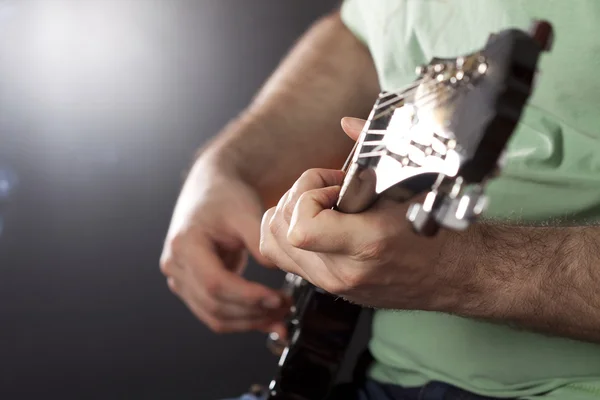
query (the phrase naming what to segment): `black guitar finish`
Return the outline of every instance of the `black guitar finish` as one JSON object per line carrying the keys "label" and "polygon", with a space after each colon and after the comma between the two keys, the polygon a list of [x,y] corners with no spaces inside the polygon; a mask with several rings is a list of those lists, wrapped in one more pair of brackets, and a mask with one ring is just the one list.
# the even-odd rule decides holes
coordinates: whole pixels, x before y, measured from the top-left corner
{"label": "black guitar finish", "polygon": [[[342,212],[359,212],[369,207],[382,195],[404,201],[419,193],[429,192],[423,204],[414,204],[407,216],[418,234],[433,235],[440,227],[457,230],[466,229],[483,211],[483,194],[485,182],[500,170],[499,160],[506,144],[513,132],[532,91],[537,64],[542,51],[549,50],[552,39],[552,28],[548,22],[536,22],[530,34],[512,29],[491,36],[482,51],[454,59],[435,59],[418,70],[420,78],[407,89],[397,92],[382,93],[376,103],[348,163],[337,209]],[[268,343],[280,356],[279,370],[269,387],[268,400],[324,400],[334,384],[361,312],[361,308],[329,294],[301,279],[288,274],[286,288],[297,301],[289,321],[290,339],[284,342],[272,334]]]}
{"label": "black guitar finish", "polygon": [[295,306],[296,310],[289,320],[290,330],[294,336],[280,358],[280,368],[270,387],[270,400],[297,400],[324,399],[335,381],[340,368],[340,362],[344,357],[355,330],[362,308],[330,294],[303,280],[298,290],[299,298]]}

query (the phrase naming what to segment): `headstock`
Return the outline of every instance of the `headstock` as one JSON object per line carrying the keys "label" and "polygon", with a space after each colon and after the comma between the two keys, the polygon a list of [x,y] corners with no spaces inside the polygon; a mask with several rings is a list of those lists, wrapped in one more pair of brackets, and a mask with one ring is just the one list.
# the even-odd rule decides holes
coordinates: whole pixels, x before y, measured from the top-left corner
{"label": "headstock", "polygon": [[417,68],[418,79],[408,87],[396,92],[382,92],[376,102],[358,141],[349,164],[337,207],[342,212],[360,212],[367,208],[381,195],[403,201],[428,191],[423,204],[413,204],[408,211],[407,217],[417,232],[427,235],[435,234],[440,226],[458,230],[464,229],[484,211],[486,204],[484,189],[486,182],[498,172],[502,165],[502,155],[507,142],[514,131],[533,88],[536,69],[541,53],[550,49],[552,38],[552,26],[544,21],[536,21],[529,33],[514,29],[505,30],[490,36],[485,46],[479,51],[453,59],[434,59],[428,64]]}

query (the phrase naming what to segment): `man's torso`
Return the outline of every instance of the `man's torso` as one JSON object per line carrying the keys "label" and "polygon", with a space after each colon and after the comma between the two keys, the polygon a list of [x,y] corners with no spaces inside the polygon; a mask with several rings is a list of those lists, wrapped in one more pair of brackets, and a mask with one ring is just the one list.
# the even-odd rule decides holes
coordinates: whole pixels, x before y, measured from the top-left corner
{"label": "man's torso", "polygon": [[[600,0],[347,0],[341,14],[349,28],[368,45],[376,64],[383,89],[397,89],[413,80],[415,67],[435,57],[452,57],[471,52],[482,46],[490,33],[509,27],[528,28],[532,18],[546,18],[554,25],[556,36],[552,52],[542,60],[538,85],[516,133],[508,146],[508,164],[501,176],[488,187],[491,203],[484,217],[528,223],[593,223],[600,217],[600,78],[596,75],[600,68]],[[376,315],[370,347],[377,361],[370,374],[379,381],[415,386],[430,380],[442,380],[482,394],[497,396],[533,396],[537,399],[600,399],[600,345],[544,336],[499,325],[436,313],[379,311]]]}

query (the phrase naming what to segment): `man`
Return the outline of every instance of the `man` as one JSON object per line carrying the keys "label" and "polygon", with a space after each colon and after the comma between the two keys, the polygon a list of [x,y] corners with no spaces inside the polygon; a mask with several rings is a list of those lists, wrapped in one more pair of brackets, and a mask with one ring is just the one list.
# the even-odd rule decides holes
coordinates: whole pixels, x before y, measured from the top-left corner
{"label": "man", "polygon": [[[217,332],[256,330],[285,332],[281,320],[289,304],[278,292],[239,277],[246,248],[259,262],[299,274],[317,285],[357,303],[377,308],[369,347],[375,359],[367,386],[357,388],[353,396],[364,399],[445,398],[498,398],[600,400],[600,229],[595,225],[600,215],[600,79],[596,78],[600,62],[600,2],[552,0],[346,0],[340,10],[318,21],[302,38],[251,103],[199,156],[180,195],[160,263],[169,285],[197,317]],[[552,52],[543,56],[536,91],[509,146],[507,168],[487,189],[492,201],[484,219],[463,234],[445,231],[432,240],[413,235],[404,217],[407,205],[385,202],[366,212],[349,216],[328,210],[337,196],[342,176],[338,171],[353,143],[338,129],[341,117],[366,117],[379,90],[398,88],[414,79],[414,68],[434,57],[455,57],[482,47],[489,33],[509,27],[527,28],[533,18],[549,19],[557,32]],[[354,140],[363,125],[359,119],[343,119],[342,127]]]}

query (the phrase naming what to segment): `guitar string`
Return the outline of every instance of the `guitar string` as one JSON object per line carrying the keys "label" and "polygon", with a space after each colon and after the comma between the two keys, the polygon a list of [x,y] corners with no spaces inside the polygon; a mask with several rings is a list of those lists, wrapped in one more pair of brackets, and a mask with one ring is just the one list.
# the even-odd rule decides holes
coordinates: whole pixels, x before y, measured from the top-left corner
{"label": "guitar string", "polygon": [[[408,93],[418,90],[420,84],[426,79],[431,77],[426,75],[425,77],[417,79],[406,86],[400,88],[389,92],[384,96],[381,97],[386,97],[391,94],[396,95],[391,99],[386,102],[379,105],[378,108],[382,108],[396,101],[400,101],[405,98]],[[434,86],[442,84],[447,84],[447,80],[438,81],[436,80],[433,84]],[[431,93],[435,91],[425,92],[425,95],[433,94]]]}
{"label": "guitar string", "polygon": [[[415,80],[407,85],[395,90],[390,91],[388,94],[395,94],[395,98],[389,101],[390,104],[397,100],[400,101],[405,98],[404,94],[417,90],[420,84],[426,79],[432,77],[428,76],[424,76]],[[483,56],[488,59],[492,56],[502,50],[498,48],[486,53],[484,49],[466,56],[462,56],[462,58],[468,58],[472,57]],[[442,81],[437,81],[432,85],[436,86],[442,84],[447,84],[447,79]],[[433,90],[432,91],[426,92],[425,95],[435,94]],[[472,82],[466,82],[466,86],[472,86]],[[384,103],[379,106],[382,107],[389,105],[389,104]],[[454,89],[459,89],[465,86],[462,86]]]}
{"label": "guitar string", "polygon": [[[451,95],[442,103],[438,103],[438,107],[446,104],[459,93],[460,89],[469,88],[473,88],[472,82],[468,82],[464,85],[458,87],[454,87],[447,84],[447,81],[437,81],[432,84],[433,88],[425,93],[415,104],[420,101],[425,101],[416,108],[424,109],[436,100],[436,95],[440,90],[438,86],[443,85],[445,91],[453,91]],[[394,98],[386,102],[379,105],[373,109],[372,113],[395,102],[400,102],[406,99],[407,95],[417,90],[422,82],[429,77],[425,76],[417,79],[406,86],[396,90],[389,92],[389,94],[394,94]],[[356,152],[361,144],[359,138],[355,143],[351,151],[342,168],[346,173],[353,160],[357,155]],[[477,54],[482,55],[487,59],[499,50],[486,53],[484,49],[476,53],[471,54],[467,57],[473,57]],[[365,123],[365,127],[369,126],[372,122],[382,117],[384,112],[369,118]],[[361,132],[361,135],[369,133],[370,130],[366,129]],[[468,56],[462,56],[465,58]]]}
{"label": "guitar string", "polygon": [[[433,84],[433,88],[427,92],[416,102],[426,100],[423,104],[420,105],[420,108],[429,107],[431,103],[436,100],[435,95],[439,92],[439,88],[436,86],[445,84],[443,90],[445,90],[447,97],[442,103],[438,103],[438,107],[445,105],[452,99],[459,94],[459,90],[466,87],[462,86],[456,88],[448,84],[444,81],[437,81]],[[416,80],[410,84],[397,90],[389,92],[385,97],[390,94],[394,95],[393,99],[379,105],[372,110],[372,116],[378,110],[388,105],[405,100],[408,94],[418,90],[419,86],[427,77],[423,77]],[[356,155],[359,145],[365,144],[359,139],[355,141],[354,145],[345,162],[341,170],[347,172]],[[376,118],[370,117],[365,123],[364,127],[368,126],[375,120],[379,119],[384,114],[380,113]],[[364,128],[360,135],[367,134],[373,130],[365,129]],[[466,86],[472,88],[473,84],[468,81]],[[427,98],[433,96],[431,100]],[[333,209],[338,208],[334,206]],[[451,91],[450,95],[447,94]]]}
{"label": "guitar string", "polygon": [[[425,78],[422,78],[417,80],[410,84],[408,90],[404,87],[398,90],[390,92],[396,95],[397,101],[401,101],[407,97],[405,96],[401,98],[400,94],[405,94],[411,91],[416,89]],[[347,172],[348,169],[353,159],[359,144],[359,140],[357,140],[354,145],[354,146],[344,164],[341,171]],[[445,86],[447,90],[455,89],[452,95],[444,101],[441,105],[445,105],[456,95],[458,95],[458,91],[466,86],[462,86],[458,88],[454,88],[448,85]],[[369,118],[364,125],[367,126],[373,122],[373,118]],[[366,131],[361,132],[361,135],[369,132],[368,128]],[[473,87],[472,83],[468,83],[468,87],[472,88]],[[478,53],[481,54],[485,51],[483,50]],[[305,278],[301,280],[306,282]],[[491,54],[487,54],[487,58]],[[374,109],[376,110],[380,108],[379,107]],[[439,82],[440,84],[445,82]],[[428,95],[432,93],[426,94]]]}
{"label": "guitar string", "polygon": [[[359,154],[357,154],[358,147],[363,145],[359,138],[355,143],[344,164],[342,168],[342,172],[347,172],[353,160],[359,158]],[[424,79],[418,79],[419,84],[411,85],[409,89],[401,89],[395,92],[405,94],[417,90],[419,85]],[[374,121],[382,117],[382,112],[376,116],[370,117],[365,123],[365,127],[370,125]],[[399,101],[405,100],[406,96],[402,97],[396,93],[394,101]],[[373,109],[372,114],[384,107],[385,103],[377,106]],[[426,96],[437,93],[433,90],[426,93]],[[369,129],[361,131],[361,135],[368,133]],[[440,85],[444,82],[437,82],[433,84],[435,86]]]}
{"label": "guitar string", "polygon": [[[447,97],[449,96],[453,97],[458,95],[460,88],[455,88],[447,85],[443,87],[433,90],[428,94],[420,98],[412,104],[419,111],[427,111],[435,107],[440,107],[447,104],[449,100]],[[383,116],[396,108],[391,107],[386,110],[379,113],[368,120],[364,125],[370,125],[370,123],[379,119]],[[366,134],[372,133],[377,134],[385,134],[385,130],[377,131],[367,129],[363,131]],[[378,107],[373,110],[378,110],[382,107]]]}
{"label": "guitar string", "polygon": [[[445,80],[441,82],[437,82],[433,84],[431,89],[425,92],[416,100],[415,105],[417,102],[421,102],[420,106],[422,107],[428,104],[428,100],[434,100],[438,90],[440,90],[439,86],[444,86],[440,89],[453,89],[458,90],[463,86],[455,88],[450,85],[449,86]],[[387,106],[394,102],[394,101],[389,101],[379,105],[374,110],[378,110]],[[399,101],[405,100],[406,96],[401,97],[399,96],[394,100]],[[410,89],[412,90],[406,91],[406,93],[413,92],[417,89]],[[373,118],[375,120],[379,118],[379,114]]]}
{"label": "guitar string", "polygon": [[[405,96],[399,96],[413,91],[417,89],[421,82],[431,76],[424,76],[426,77],[420,78],[401,88],[390,92],[396,95],[396,99],[399,101],[405,98]],[[461,56],[465,59],[475,57],[483,57],[488,60],[493,56],[503,50],[499,47],[494,49],[486,51],[486,47],[479,51],[465,56]],[[454,89],[458,90],[466,87],[473,88],[473,83],[469,81],[465,81],[465,84],[455,88],[447,84],[447,80],[443,80],[441,81],[437,81],[432,85],[436,86],[441,84]],[[434,95],[435,90],[430,90],[429,92],[425,92],[425,96]],[[386,106],[385,103],[380,106]],[[455,59],[461,58],[459,56]],[[487,64],[489,62],[483,61]]]}
{"label": "guitar string", "polygon": [[397,101],[404,99],[409,92],[416,91],[421,83],[425,80],[425,78],[421,78],[408,85],[407,87],[404,87],[395,91],[390,92],[384,96],[382,96],[383,98],[387,97],[391,94],[395,95],[393,98],[379,105],[378,108],[382,108]]}
{"label": "guitar string", "polygon": [[[375,145],[373,141],[369,142],[362,141],[364,142],[360,143],[361,147],[366,145],[369,146],[377,146],[372,150],[366,153],[359,153],[355,158],[367,158],[380,156],[386,154],[386,150],[379,147],[386,145],[383,143]],[[420,110],[426,110],[430,107],[432,108],[435,106],[440,107],[445,105],[458,95],[458,90],[449,91],[454,88],[448,88],[443,100],[435,105],[426,105],[427,108],[421,107]],[[379,140],[375,143],[383,142]]]}

